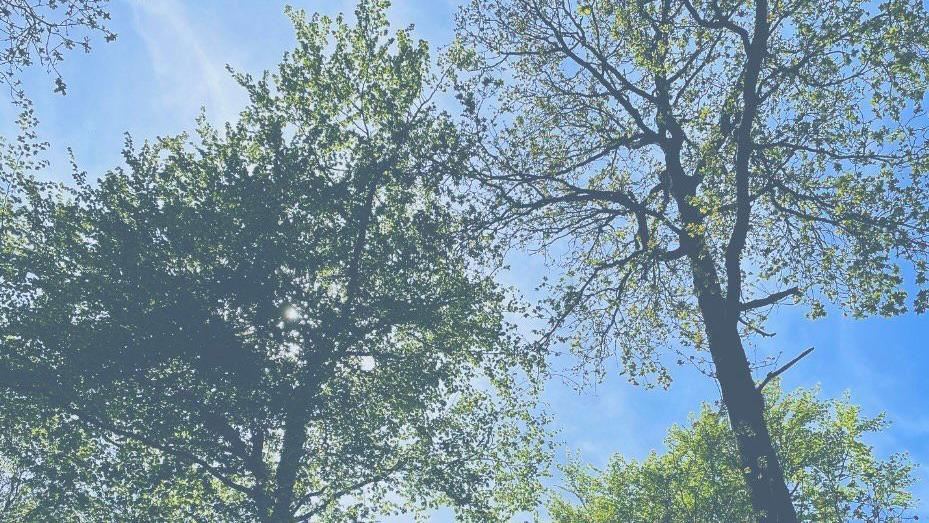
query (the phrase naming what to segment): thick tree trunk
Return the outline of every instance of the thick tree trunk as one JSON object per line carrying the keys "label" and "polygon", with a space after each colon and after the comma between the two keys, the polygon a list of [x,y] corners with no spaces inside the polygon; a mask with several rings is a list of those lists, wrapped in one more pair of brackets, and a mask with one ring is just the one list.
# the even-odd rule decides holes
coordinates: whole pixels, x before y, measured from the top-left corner
{"label": "thick tree trunk", "polygon": [[[300,464],[303,456],[303,449],[307,436],[306,425],[309,418],[308,407],[304,402],[294,399],[288,407],[285,417],[285,429],[276,477],[275,499],[270,516],[269,521],[273,523],[291,523],[294,519],[293,515],[294,489]],[[301,400],[303,395],[297,395]]]}
{"label": "thick tree trunk", "polygon": [[764,417],[764,399],[753,380],[748,360],[745,354],[737,328],[737,319],[727,318],[723,300],[714,300],[712,296],[703,296],[700,300],[701,310],[703,314],[712,358],[732,428],[736,437],[744,476],[751,495],[751,502],[760,523],[794,523],[798,521],[779,461],[775,453]]}

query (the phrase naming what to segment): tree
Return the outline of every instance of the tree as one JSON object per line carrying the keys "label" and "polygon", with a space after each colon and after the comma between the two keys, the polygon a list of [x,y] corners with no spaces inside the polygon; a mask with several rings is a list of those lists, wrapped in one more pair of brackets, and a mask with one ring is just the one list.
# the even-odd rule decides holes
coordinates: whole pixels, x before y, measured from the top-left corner
{"label": "tree", "polygon": [[[550,323],[542,342],[569,342],[586,364],[618,353],[631,380],[669,384],[669,360],[700,365],[707,350],[734,430],[753,503],[764,521],[796,521],[795,511],[763,419],[763,405],[744,346],[755,336],[768,334],[764,320],[776,305],[794,301],[808,304],[811,317],[820,316],[828,302],[855,316],[899,314],[907,309],[907,289],[914,289],[913,307],[920,313],[928,307],[926,257],[929,234],[924,96],[929,68],[929,19],[922,3],[914,0],[747,1],[733,0],[584,1],[562,0],[475,0],[459,15],[460,39],[449,55],[460,67],[461,99],[474,115],[477,131],[487,133],[487,153],[475,170],[488,227],[554,252],[564,276],[551,287]],[[907,267],[916,277],[909,287],[902,276]]]}
{"label": "tree", "polygon": [[[115,516],[114,506],[102,506],[99,501],[114,497],[115,492],[99,482],[99,462],[88,458],[103,451],[101,441],[92,437],[70,418],[10,392],[0,406],[0,508],[0,522],[38,521],[77,521]],[[0,137],[0,182],[4,189],[0,217],[0,235],[5,241],[12,230],[12,207],[22,202],[22,192],[48,190],[51,185],[41,183],[29,174],[47,169],[48,163],[43,156],[49,145],[38,138],[36,118],[32,103],[21,86],[19,76],[22,70],[37,62],[55,76],[56,91],[65,94],[66,85],[57,69],[67,51],[77,47],[90,52],[90,35],[78,36],[81,32],[101,32],[108,43],[117,37],[103,25],[110,17],[104,6],[108,0],[35,2],[24,0],[5,0],[0,3],[0,26],[6,46],[0,57],[0,82],[11,88],[11,102],[21,110],[17,122],[20,131],[15,141]]]}
{"label": "tree", "polygon": [[49,412],[41,419],[81,427],[88,465],[102,471],[103,487],[87,488],[134,521],[184,514],[183,520],[268,522],[375,520],[385,513],[451,504],[462,520],[489,521],[533,506],[544,469],[542,423],[532,403],[540,359],[521,342],[504,316],[521,310],[481,267],[498,256],[487,243],[458,240],[450,183],[465,168],[473,145],[431,101],[439,86],[430,75],[428,46],[403,30],[389,34],[384,1],[364,1],[356,9],[357,25],[291,11],[299,44],[272,76],[235,75],[251,97],[238,122],[219,130],[201,121],[195,143],[183,135],[125,148],[126,164],[91,184],[78,172],[75,188],[48,188],[31,179],[5,208],[8,217],[0,245],[0,382],[6,390],[0,405],[16,419],[20,403]]}
{"label": "tree", "polygon": [[116,35],[105,26],[111,17],[107,8],[108,0],[1,0],[0,5],[0,32],[3,38],[4,48],[0,54],[0,81],[21,94],[18,76],[22,70],[36,63],[55,76],[55,91],[65,95],[66,85],[56,67],[63,61],[67,51],[80,47],[85,53],[91,51],[91,35],[101,34],[106,42],[115,41]]}
{"label": "tree", "polygon": [[[554,497],[549,508],[554,521],[561,523],[584,522],[747,522],[755,519],[741,468],[736,441],[723,412],[705,404],[687,427],[674,426],[668,431],[665,454],[652,453],[640,462],[616,455],[602,472],[575,461],[566,467],[567,491],[572,498]],[[894,454],[881,461],[863,440],[866,434],[886,430],[888,424],[882,415],[865,418],[847,396],[840,400],[819,400],[815,390],[798,390],[786,395],[774,387],[766,391],[766,419],[789,486],[797,501],[798,518],[803,521],[841,523],[846,521],[893,522],[919,519],[912,511],[915,503],[907,489],[914,483],[913,465],[904,454]],[[575,496],[580,504],[571,503]]]}

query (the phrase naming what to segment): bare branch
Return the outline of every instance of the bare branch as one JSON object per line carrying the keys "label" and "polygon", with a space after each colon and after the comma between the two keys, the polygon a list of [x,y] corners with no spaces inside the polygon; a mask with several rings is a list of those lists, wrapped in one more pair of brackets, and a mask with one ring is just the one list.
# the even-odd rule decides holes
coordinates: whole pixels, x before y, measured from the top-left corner
{"label": "bare branch", "polygon": [[801,292],[797,286],[769,295],[765,297],[740,304],[740,311],[746,311],[775,304],[788,296],[797,295]]}
{"label": "bare branch", "polygon": [[814,347],[810,347],[801,353],[786,364],[775,371],[769,372],[762,382],[755,388],[759,391],[762,390],[764,386],[797,363],[801,359],[814,350]]}

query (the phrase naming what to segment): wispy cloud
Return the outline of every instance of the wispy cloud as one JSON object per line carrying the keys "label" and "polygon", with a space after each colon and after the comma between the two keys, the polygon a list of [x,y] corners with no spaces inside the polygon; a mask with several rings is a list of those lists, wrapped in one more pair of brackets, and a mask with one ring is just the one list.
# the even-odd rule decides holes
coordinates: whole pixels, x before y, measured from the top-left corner
{"label": "wispy cloud", "polygon": [[225,67],[226,63],[235,63],[235,46],[224,38],[219,25],[215,25],[201,17],[195,20],[190,13],[190,4],[174,0],[141,0],[132,2],[133,26],[143,41],[157,82],[155,103],[161,105],[163,110],[188,115],[195,114],[205,105],[212,120],[225,121],[234,118],[245,102],[245,96],[240,87],[233,81]]}

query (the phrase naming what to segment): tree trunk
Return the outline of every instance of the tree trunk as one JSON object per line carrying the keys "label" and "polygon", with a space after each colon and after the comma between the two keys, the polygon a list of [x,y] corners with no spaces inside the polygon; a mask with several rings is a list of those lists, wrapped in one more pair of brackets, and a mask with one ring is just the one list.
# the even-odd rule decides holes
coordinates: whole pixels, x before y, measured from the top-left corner
{"label": "tree trunk", "polygon": [[[691,267],[692,281],[703,321],[716,374],[740,454],[741,465],[756,516],[761,523],[797,523],[798,519],[764,419],[764,399],[755,385],[738,330],[740,307],[738,294],[733,295],[737,303],[731,304],[722,294],[722,288],[716,266],[708,251],[705,238],[701,234],[691,235],[685,228],[680,234],[681,247],[687,252]],[[684,222],[689,226],[704,226],[703,215],[690,202],[696,187],[684,173],[680,160],[680,139],[666,145],[665,156],[673,194]]]}
{"label": "tree trunk", "polygon": [[[296,482],[298,471],[303,455],[303,449],[307,436],[306,424],[309,418],[308,405],[301,401],[302,395],[294,393],[299,399],[292,399],[285,414],[285,429],[283,438],[281,455],[279,459],[276,478],[275,498],[269,521],[273,523],[289,523],[293,521],[294,486]],[[302,386],[298,391],[303,390]]]}
{"label": "tree trunk", "polygon": [[737,327],[737,318],[727,318],[725,304],[721,298],[703,293],[699,300],[718,381],[740,454],[743,474],[750,492],[752,505],[760,523],[796,523],[798,519],[764,419],[764,399],[753,380],[749,363],[744,351]]}

